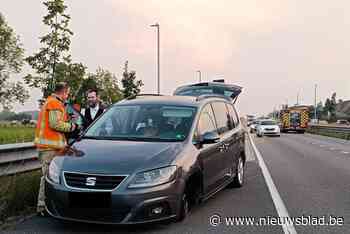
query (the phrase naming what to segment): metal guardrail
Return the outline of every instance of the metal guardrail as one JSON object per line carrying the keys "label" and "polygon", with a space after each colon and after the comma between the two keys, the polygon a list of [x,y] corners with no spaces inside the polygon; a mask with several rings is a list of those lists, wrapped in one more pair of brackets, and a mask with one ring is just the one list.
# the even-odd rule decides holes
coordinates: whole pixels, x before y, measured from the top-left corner
{"label": "metal guardrail", "polygon": [[345,126],[327,125],[321,125],[311,124],[313,125],[309,125],[309,132],[320,132],[333,134],[337,134],[342,135],[342,138],[349,140],[350,140],[350,128],[349,126]]}
{"label": "metal guardrail", "polygon": [[0,145],[0,177],[5,176],[37,170],[41,168],[39,160],[37,158],[37,153],[33,143],[20,143],[18,144],[10,144]]}
{"label": "metal guardrail", "polygon": [[311,128],[318,129],[326,129],[330,131],[343,132],[350,132],[350,126],[345,126],[329,125],[323,125],[311,124],[310,123],[309,128],[313,129]]}

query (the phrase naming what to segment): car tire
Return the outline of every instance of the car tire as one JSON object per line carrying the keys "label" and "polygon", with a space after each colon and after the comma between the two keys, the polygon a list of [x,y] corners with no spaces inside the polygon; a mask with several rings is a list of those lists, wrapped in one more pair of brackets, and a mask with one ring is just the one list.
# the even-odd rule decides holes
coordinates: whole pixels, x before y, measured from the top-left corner
{"label": "car tire", "polygon": [[187,194],[187,193],[185,190],[184,193],[182,195],[180,207],[180,211],[178,217],[176,218],[176,222],[180,222],[182,221],[188,216],[189,212],[189,200]]}
{"label": "car tire", "polygon": [[240,156],[237,161],[236,170],[236,172],[232,182],[228,185],[228,188],[239,188],[243,186],[244,184],[244,161],[242,156]]}

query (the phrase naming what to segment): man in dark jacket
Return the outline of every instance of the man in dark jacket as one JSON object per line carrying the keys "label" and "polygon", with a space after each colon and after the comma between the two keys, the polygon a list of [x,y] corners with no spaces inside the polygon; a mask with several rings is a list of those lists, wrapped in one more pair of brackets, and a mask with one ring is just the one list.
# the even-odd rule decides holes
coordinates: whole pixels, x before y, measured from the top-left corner
{"label": "man in dark jacket", "polygon": [[86,128],[96,119],[103,113],[105,109],[101,102],[99,100],[98,94],[97,90],[93,89],[89,89],[87,93],[88,108],[87,108],[81,111],[85,119],[84,128]]}

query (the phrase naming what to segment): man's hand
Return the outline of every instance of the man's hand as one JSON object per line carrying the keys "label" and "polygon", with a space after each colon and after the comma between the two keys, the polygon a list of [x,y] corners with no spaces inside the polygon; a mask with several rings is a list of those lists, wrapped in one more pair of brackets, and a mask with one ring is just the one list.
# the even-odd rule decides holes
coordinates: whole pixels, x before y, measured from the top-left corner
{"label": "man's hand", "polygon": [[79,115],[77,114],[73,114],[71,117],[72,122],[73,121],[77,121],[79,119]]}
{"label": "man's hand", "polygon": [[77,130],[78,125],[74,123],[72,123],[72,125],[71,132],[75,131],[76,128]]}

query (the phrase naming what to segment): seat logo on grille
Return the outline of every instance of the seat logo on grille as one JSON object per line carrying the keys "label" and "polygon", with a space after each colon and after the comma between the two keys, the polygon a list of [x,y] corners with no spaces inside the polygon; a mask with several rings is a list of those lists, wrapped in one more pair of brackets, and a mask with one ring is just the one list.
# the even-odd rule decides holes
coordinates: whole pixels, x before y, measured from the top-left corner
{"label": "seat logo on grille", "polygon": [[88,186],[95,186],[96,184],[96,177],[87,177],[86,179],[86,183],[84,183]]}

